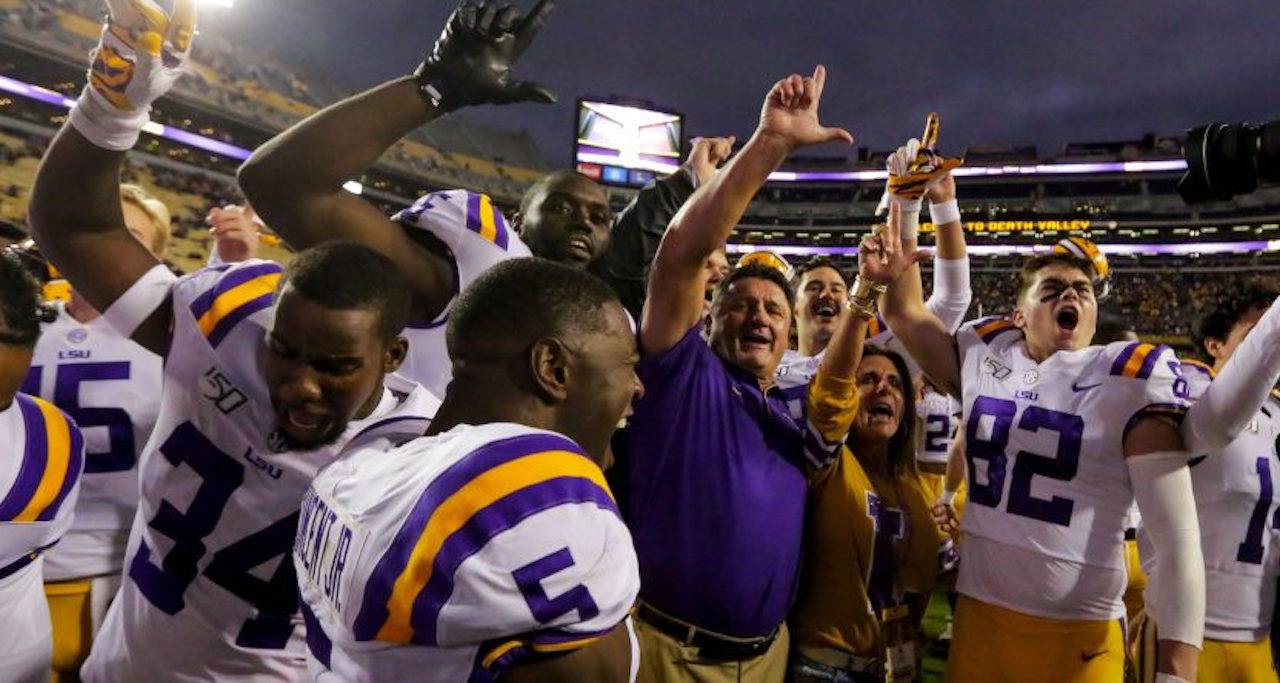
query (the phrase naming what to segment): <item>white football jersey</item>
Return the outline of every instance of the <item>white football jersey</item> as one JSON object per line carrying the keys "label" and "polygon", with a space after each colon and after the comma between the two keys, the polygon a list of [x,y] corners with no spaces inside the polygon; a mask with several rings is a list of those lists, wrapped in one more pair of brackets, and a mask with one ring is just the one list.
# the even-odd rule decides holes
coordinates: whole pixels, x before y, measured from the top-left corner
{"label": "white football jersey", "polygon": [[366,431],[402,427],[410,420],[424,430],[438,403],[420,386],[389,376],[381,403],[368,418],[352,422],[334,444],[309,451],[290,451],[276,429],[276,419],[260,364],[281,266],[258,260],[203,270],[174,282],[169,290],[174,317],[170,350],[165,363],[160,416],[140,465],[141,497],[129,541],[121,586],[81,673],[85,681],[199,680],[294,681],[306,678],[304,633],[297,615],[296,581],[288,554],[295,532],[301,499],[316,472],[337,457],[346,442]]}
{"label": "white football jersey", "polygon": [[[1255,642],[1266,636],[1271,629],[1280,569],[1280,512],[1277,508],[1276,486],[1280,484],[1280,460],[1277,456],[1276,440],[1280,433],[1280,401],[1270,398],[1244,430],[1223,450],[1191,459],[1191,473],[1201,530],[1201,544],[1206,566],[1206,637],[1219,640]],[[1214,376],[1209,366],[1193,361],[1182,362],[1193,400],[1201,398]],[[1150,551],[1142,554],[1147,572],[1153,571]]]}
{"label": "white football jersey", "polygon": [[162,359],[114,330],[100,317],[83,324],[77,321],[58,303],[56,320],[44,325],[23,391],[49,400],[74,418],[84,434],[86,458],[74,522],[60,543],[45,556],[45,581],[64,581],[120,572],[128,536],[138,501],[137,463],[158,416],[162,375]]}
{"label": "white football jersey", "polygon": [[320,681],[488,681],[524,658],[583,647],[618,626],[630,611],[639,589],[638,563],[629,534],[599,467],[565,436],[513,424],[461,425],[440,435],[350,451],[316,478],[305,500],[293,553],[306,617],[313,675]]}
{"label": "white football jersey", "polygon": [[[775,375],[778,385],[784,389],[806,385],[812,380],[824,355],[825,350],[813,356],[805,356],[794,350],[788,349],[784,354]],[[920,375],[920,367],[887,325],[881,316],[877,315],[868,322],[865,344],[897,353],[904,359],[913,378]]]}
{"label": "white football jersey", "polygon": [[948,461],[948,456],[962,409],[959,401],[945,394],[926,388],[921,398],[916,404],[916,412],[923,429],[922,436],[917,448],[916,457],[918,462],[945,465]]}
{"label": "white football jersey", "polygon": [[1188,393],[1179,362],[1169,348],[1127,341],[1056,353],[1040,364],[1027,355],[1023,333],[1005,318],[990,318],[963,325],[956,335],[961,365],[968,472],[968,501],[960,527],[965,537],[957,590],[976,599],[1030,615],[1062,619],[1105,620],[1125,615],[1121,597],[1128,578],[1122,544],[1128,513],[1134,501],[1123,452],[1123,438],[1130,428],[1145,416],[1166,416],[1175,421],[1185,413]]}
{"label": "white football jersey", "polygon": [[452,374],[446,343],[446,328],[449,311],[458,294],[492,266],[511,258],[530,257],[532,254],[487,195],[461,190],[438,191],[421,197],[410,207],[396,214],[392,219],[407,227],[425,231],[446,245],[453,255],[455,284],[453,300],[435,320],[411,323],[403,333],[410,343],[409,353],[399,373],[420,383],[437,396],[443,396]]}
{"label": "white football jersey", "polygon": [[41,553],[57,543],[71,526],[84,460],[84,438],[72,419],[48,402],[19,393],[9,407],[0,412],[0,623],[5,636],[0,638],[0,681],[48,681],[52,642],[48,607],[44,598]]}

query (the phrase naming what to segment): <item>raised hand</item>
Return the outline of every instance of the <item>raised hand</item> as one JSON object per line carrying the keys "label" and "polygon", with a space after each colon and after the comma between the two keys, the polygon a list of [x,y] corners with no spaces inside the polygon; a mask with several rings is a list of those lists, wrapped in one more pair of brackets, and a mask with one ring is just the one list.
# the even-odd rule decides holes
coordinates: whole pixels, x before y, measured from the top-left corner
{"label": "raised hand", "polygon": [[205,221],[209,228],[210,235],[215,239],[215,250],[223,263],[234,263],[244,261],[254,257],[257,251],[260,239],[258,227],[254,222],[255,214],[252,207],[230,205],[223,207],[213,207],[206,216]]}
{"label": "raised hand", "polygon": [[[920,139],[913,138],[889,156],[887,163],[889,174],[887,190],[892,196],[912,200],[920,199],[934,187],[944,183],[950,183],[950,198],[955,198],[954,182],[951,178],[951,171],[963,164],[963,159],[945,159],[936,150],[940,121],[937,113],[930,113],[927,118],[924,132]],[[930,197],[934,202],[945,201],[944,193],[931,193]]]}
{"label": "raised hand", "polygon": [[889,219],[887,223],[876,227],[871,234],[863,238],[858,255],[859,277],[871,282],[886,285],[893,283],[912,265],[928,257],[928,252],[918,249],[911,251],[904,250],[901,240],[901,228],[903,216],[903,209],[898,203],[891,203],[889,209]]}
{"label": "raised hand", "polygon": [[694,174],[697,186],[711,179],[719,168],[732,154],[735,136],[727,137],[700,137],[694,139],[692,149],[685,163],[686,167]]}
{"label": "raised hand", "polygon": [[553,103],[557,100],[552,92],[537,83],[511,79],[510,70],[533,41],[555,4],[554,0],[540,0],[526,16],[510,5],[500,7],[486,0],[477,5],[468,0],[460,5],[450,17],[443,32],[430,53],[414,75],[438,108],[449,111],[462,107],[483,104],[506,104],[525,101]]}
{"label": "raised hand", "polygon": [[777,82],[769,92],[763,105],[758,133],[775,137],[784,141],[793,149],[799,147],[827,142],[842,141],[851,145],[854,140],[853,135],[843,128],[826,127],[821,124],[818,117],[818,108],[825,85],[826,71],[822,65],[818,65],[810,78],[793,74]]}
{"label": "raised hand", "polygon": [[170,90],[181,75],[190,54],[195,26],[195,0],[176,0],[171,15],[151,0],[108,0],[110,17],[93,52],[87,87],[72,114],[70,122],[96,146],[116,151],[127,150],[135,144],[144,125],[148,122],[151,104]]}

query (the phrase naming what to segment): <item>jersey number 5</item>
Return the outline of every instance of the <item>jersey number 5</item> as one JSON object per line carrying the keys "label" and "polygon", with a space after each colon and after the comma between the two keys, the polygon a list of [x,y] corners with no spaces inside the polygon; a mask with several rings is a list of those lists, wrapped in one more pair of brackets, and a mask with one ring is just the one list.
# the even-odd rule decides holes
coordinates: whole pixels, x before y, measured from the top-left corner
{"label": "jersey number 5", "polygon": [[[1032,432],[1048,430],[1058,434],[1056,453],[1050,456],[1021,450],[1016,456],[1006,509],[1009,513],[1063,526],[1070,524],[1075,501],[1057,496],[1046,499],[1034,497],[1031,493],[1032,479],[1037,476],[1063,481],[1071,481],[1077,473],[1083,437],[1083,420],[1078,416],[1029,405],[1023,412],[1016,428]],[[969,469],[969,501],[994,508],[1002,503],[1008,458],[1006,452],[1017,409],[1013,401],[983,396],[979,396],[973,404],[966,430],[966,458]],[[977,431],[984,420],[991,420],[988,438],[982,438]],[[979,482],[978,462],[985,463],[985,482]]]}
{"label": "jersey number 5", "polygon": [[[135,463],[135,439],[132,422],[128,413],[120,408],[87,408],[80,405],[81,384],[95,381],[128,380],[130,376],[130,363],[126,361],[99,363],[72,363],[57,367],[53,397],[53,403],[67,412],[77,423],[82,430],[92,427],[106,427],[109,439],[107,450],[87,453],[84,470],[86,474],[126,471],[132,469]],[[32,366],[23,384],[22,392],[33,395],[40,395],[44,367]]]}

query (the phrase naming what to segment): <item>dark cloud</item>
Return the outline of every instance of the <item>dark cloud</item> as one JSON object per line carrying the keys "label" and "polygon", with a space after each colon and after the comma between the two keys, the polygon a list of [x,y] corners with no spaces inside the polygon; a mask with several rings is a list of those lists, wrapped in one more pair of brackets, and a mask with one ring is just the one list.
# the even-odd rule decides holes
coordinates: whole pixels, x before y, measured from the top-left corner
{"label": "dark cloud", "polygon": [[[764,92],[775,79],[825,62],[830,72],[823,119],[853,130],[861,145],[884,150],[917,133],[924,114],[933,108],[943,114],[943,148],[956,149],[978,144],[1039,144],[1042,153],[1055,153],[1067,141],[1134,139],[1147,132],[1175,134],[1201,121],[1280,119],[1280,2],[1193,2],[1189,0],[1131,0],[1122,3],[1006,0],[872,3],[841,0],[562,0],[520,68],[520,76],[545,82],[561,95],[561,105],[481,109],[469,115],[533,132],[553,163],[567,159],[572,129],[572,102],[576,96],[615,94],[646,99],[687,113],[690,134],[750,133]],[[212,17],[208,30],[234,31],[354,90],[410,71],[433,42],[453,6],[449,2],[337,0],[240,0],[230,17]]]}

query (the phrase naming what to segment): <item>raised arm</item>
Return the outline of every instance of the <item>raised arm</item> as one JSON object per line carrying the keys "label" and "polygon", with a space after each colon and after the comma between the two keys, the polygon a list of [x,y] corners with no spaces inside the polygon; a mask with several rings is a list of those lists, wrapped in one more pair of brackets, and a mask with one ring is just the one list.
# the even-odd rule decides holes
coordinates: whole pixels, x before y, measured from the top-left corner
{"label": "raised arm", "polygon": [[1180,428],[1188,450],[1192,455],[1204,455],[1224,448],[1244,430],[1264,403],[1280,377],[1280,300],[1276,300],[1235,350],[1219,374],[1196,402],[1191,406]]}
{"label": "raised arm", "polygon": [[[172,312],[163,302],[172,277],[156,257],[127,230],[121,206],[119,175],[126,152],[136,143],[149,118],[150,104],[167,92],[180,76],[190,51],[195,19],[194,0],[177,0],[170,16],[149,0],[136,0],[121,7],[115,6],[94,54],[88,83],[65,125],[48,149],[36,177],[29,212],[33,234],[41,250],[89,303],[145,347],[159,354],[167,353]],[[133,287],[154,286],[155,297],[142,299],[149,304],[126,313],[113,305]]]}
{"label": "raised arm", "polygon": [[[914,139],[890,156],[888,165],[890,174],[886,191],[889,195],[890,219],[884,232],[864,238],[862,249],[870,248],[878,257],[879,265],[867,276],[888,287],[881,301],[881,312],[886,322],[911,355],[935,384],[953,396],[960,396],[959,361],[951,329],[925,306],[918,263],[926,254],[913,247],[920,200],[931,186],[943,181],[960,162],[941,158],[929,147],[924,147]],[[926,125],[925,142],[937,143],[937,118],[931,114]]]}
{"label": "raised arm", "polygon": [[1155,564],[1147,591],[1149,598],[1148,608],[1158,626],[1157,671],[1188,681],[1196,680],[1197,663],[1203,638],[1205,618],[1205,568],[1200,542],[1200,534],[1187,455],[1179,429],[1166,419],[1150,416],[1139,419],[1124,440],[1125,460],[1137,504],[1143,520],[1143,533],[1152,546]]}
{"label": "raised arm", "polygon": [[413,289],[415,318],[432,319],[444,309],[453,295],[453,265],[442,246],[421,243],[370,204],[342,189],[343,184],[367,170],[399,139],[447,112],[466,106],[527,101],[551,102],[555,99],[543,86],[511,79],[510,69],[535,38],[555,2],[543,0],[526,17],[510,6],[500,10],[494,3],[464,4],[454,11],[433,49],[414,75],[393,80],[316,113],[260,147],[239,171],[239,182],[258,213],[296,250],[337,238],[353,239],[388,256],[402,269]]}
{"label": "raised arm", "polygon": [[972,301],[972,293],[970,281],[970,264],[968,259],[962,219],[957,203],[956,182],[948,172],[935,184],[928,186],[925,195],[930,204],[930,215],[935,227],[935,257],[933,263],[933,289],[925,305],[952,333],[961,325]]}
{"label": "raised arm", "polygon": [[664,234],[673,217],[698,187],[707,182],[714,176],[719,166],[731,155],[734,137],[696,138],[687,160],[674,174],[648,183],[618,215],[610,235],[608,247],[603,256],[591,265],[591,271],[610,284],[619,295],[628,311],[638,319],[642,313],[646,290],[645,277]]}
{"label": "raised arm", "polygon": [[673,219],[658,249],[649,280],[647,302],[660,301],[661,306],[645,305],[641,327],[641,351],[646,354],[661,353],[673,347],[701,318],[703,297],[702,271],[705,260],[726,241],[751,200],[773,170],[797,147],[839,140],[852,143],[852,135],[843,129],[825,127],[819,123],[817,111],[826,77],[825,69],[819,64],[812,76],[805,78],[794,74],[776,83],[767,95],[757,130],[735,158],[706,184],[699,188]]}

